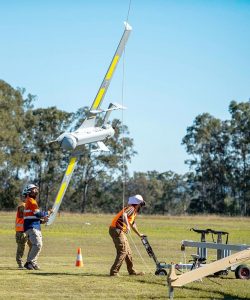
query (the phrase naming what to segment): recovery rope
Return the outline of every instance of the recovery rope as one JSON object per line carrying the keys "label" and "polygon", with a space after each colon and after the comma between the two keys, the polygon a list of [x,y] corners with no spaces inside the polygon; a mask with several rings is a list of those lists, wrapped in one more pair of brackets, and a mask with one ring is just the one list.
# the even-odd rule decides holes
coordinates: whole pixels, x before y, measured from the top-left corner
{"label": "recovery rope", "polygon": [[[126,179],[125,160],[125,156],[124,137],[124,115],[123,110],[121,110],[122,118],[122,141],[122,186],[122,192],[123,206],[123,210],[125,206],[125,197],[126,183]],[[122,74],[122,85],[121,94],[122,106],[124,106],[124,94],[125,76],[125,55],[126,47],[125,45],[123,55]],[[127,24],[128,22],[130,12],[131,2],[133,0],[129,0],[129,5],[127,13],[126,22]]]}
{"label": "recovery rope", "polygon": [[[122,192],[123,210],[126,206],[125,201],[126,181],[126,177],[125,158],[125,154],[124,135],[124,115],[123,110],[121,110],[122,118],[121,116],[122,123],[121,121],[122,129]],[[126,57],[125,52],[126,48],[125,46],[123,54],[122,75],[122,81],[121,98],[122,106],[124,106],[124,96],[125,76],[125,61]],[[141,254],[132,237],[131,233],[129,231],[128,235],[134,246],[138,254],[141,259],[143,264],[150,274],[151,273],[152,273],[149,267],[146,263]],[[127,23],[128,23],[131,5],[132,0],[129,0],[129,4],[127,13],[126,22]]]}

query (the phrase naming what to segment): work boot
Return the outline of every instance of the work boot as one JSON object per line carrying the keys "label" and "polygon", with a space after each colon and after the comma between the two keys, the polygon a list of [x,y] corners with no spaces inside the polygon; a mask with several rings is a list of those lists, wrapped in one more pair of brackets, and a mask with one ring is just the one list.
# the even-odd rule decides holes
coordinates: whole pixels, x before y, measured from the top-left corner
{"label": "work boot", "polygon": [[143,272],[132,272],[134,273],[131,273],[128,275],[141,276],[146,274]]}
{"label": "work boot", "polygon": [[118,277],[121,276],[117,273],[110,273],[110,276],[114,276]]}
{"label": "work boot", "polygon": [[28,269],[29,270],[33,270],[34,268],[31,262],[27,262],[24,264],[24,268]]}
{"label": "work boot", "polygon": [[33,269],[36,270],[40,270],[40,267],[36,264],[32,263]]}
{"label": "work boot", "polygon": [[24,266],[21,262],[18,266],[18,269],[24,269]]}

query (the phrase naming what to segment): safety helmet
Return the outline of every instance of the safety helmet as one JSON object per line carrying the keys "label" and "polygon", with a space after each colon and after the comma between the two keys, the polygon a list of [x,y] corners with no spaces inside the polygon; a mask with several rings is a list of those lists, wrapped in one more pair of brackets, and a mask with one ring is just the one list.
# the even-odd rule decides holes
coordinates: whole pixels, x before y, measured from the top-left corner
{"label": "safety helmet", "polygon": [[28,184],[24,190],[26,190],[27,195],[33,188],[37,188],[39,187],[34,184]]}

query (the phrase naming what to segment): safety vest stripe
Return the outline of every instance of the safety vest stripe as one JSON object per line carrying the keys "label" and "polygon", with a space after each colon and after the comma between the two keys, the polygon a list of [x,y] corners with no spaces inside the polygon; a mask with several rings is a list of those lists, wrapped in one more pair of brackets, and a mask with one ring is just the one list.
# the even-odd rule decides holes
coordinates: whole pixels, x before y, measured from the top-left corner
{"label": "safety vest stripe", "polygon": [[34,213],[32,212],[28,213],[25,213],[26,218],[28,216],[34,216]]}
{"label": "safety vest stripe", "polygon": [[25,208],[24,212],[26,213],[29,212],[33,212],[33,211],[28,209],[27,211]]}
{"label": "safety vest stripe", "polygon": [[23,218],[26,219],[38,219],[36,220],[40,219],[35,216],[27,216]]}
{"label": "safety vest stripe", "polygon": [[20,218],[20,214],[21,215],[19,210],[18,209],[16,217],[15,228],[16,232],[23,232],[24,230],[24,220],[22,215]]}
{"label": "safety vest stripe", "polygon": [[135,208],[131,207],[127,209],[126,209],[125,213],[126,212],[128,216],[130,216],[134,213],[134,209]]}

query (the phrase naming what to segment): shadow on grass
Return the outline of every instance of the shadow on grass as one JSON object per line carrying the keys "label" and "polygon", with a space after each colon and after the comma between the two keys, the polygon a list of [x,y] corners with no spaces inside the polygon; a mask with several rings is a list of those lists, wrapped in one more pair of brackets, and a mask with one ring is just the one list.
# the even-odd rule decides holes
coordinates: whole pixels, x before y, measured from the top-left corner
{"label": "shadow on grass", "polygon": [[[218,291],[214,291],[215,296],[212,296],[211,299],[216,299],[233,300],[245,300],[249,298],[243,297],[237,297],[233,295],[227,294],[229,293],[225,293]],[[193,292],[198,291],[202,291],[208,293],[214,293],[205,289],[199,288],[186,287],[182,287],[181,289],[193,291]],[[200,296],[199,294],[199,297],[200,299],[205,298],[209,298],[206,296]],[[222,296],[221,298],[216,297],[218,294]],[[194,297],[195,299],[195,295],[194,293]]]}
{"label": "shadow on grass", "polygon": [[236,278],[236,277],[231,278],[233,277],[206,277],[209,278],[219,278],[225,280],[238,280],[236,281],[241,280]]}
{"label": "shadow on grass", "polygon": [[154,281],[151,280],[151,281],[140,279],[139,280],[137,276],[136,280],[137,279],[136,281],[140,283],[147,284],[155,285],[166,286],[166,281],[162,282]]}
{"label": "shadow on grass", "polygon": [[20,269],[17,267],[0,267],[0,272],[2,270],[6,271],[7,270],[11,270],[14,271],[12,270],[18,271],[22,271],[25,269]]}
{"label": "shadow on grass", "polygon": [[80,276],[85,277],[89,276],[98,277],[110,277],[110,275],[106,274],[102,274],[86,273],[72,273],[56,272],[44,272],[36,271],[31,273],[32,275],[41,276]]}
{"label": "shadow on grass", "polygon": [[[110,276],[109,274],[105,274],[87,273],[78,273],[52,272],[48,272],[34,271],[30,270],[31,274],[37,276],[45,276],[43,277],[50,276],[68,276],[87,277],[100,277],[113,279],[114,278],[119,278],[121,279],[126,277],[129,278],[129,277],[132,278],[131,276],[127,275],[121,275],[118,277]],[[137,282],[144,284],[158,285],[163,286],[161,285],[166,285],[165,283],[141,279],[138,278],[133,276],[133,279],[136,279]]]}

